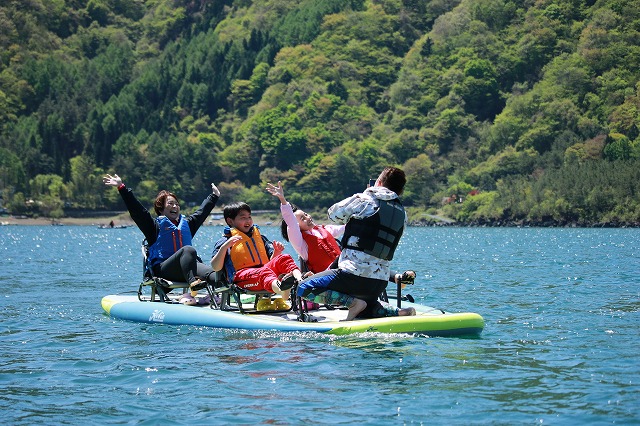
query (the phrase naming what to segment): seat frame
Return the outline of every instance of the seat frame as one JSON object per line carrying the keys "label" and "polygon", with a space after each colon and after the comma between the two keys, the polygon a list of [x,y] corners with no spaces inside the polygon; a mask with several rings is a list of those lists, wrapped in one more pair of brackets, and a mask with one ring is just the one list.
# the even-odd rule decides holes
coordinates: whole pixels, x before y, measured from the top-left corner
{"label": "seat frame", "polygon": [[[263,298],[270,298],[277,295],[275,293],[267,291],[251,291],[241,287],[234,283],[229,281],[225,270],[215,271],[215,280],[219,285],[215,287],[225,287],[227,290],[220,292],[220,299],[217,308],[223,311],[238,311],[243,314],[247,314],[258,313],[262,314],[269,313],[277,313],[288,312],[288,310],[270,311],[257,311],[258,301]],[[242,295],[251,295],[255,296],[253,308],[249,309],[244,307],[241,298]],[[212,301],[215,299],[212,294]]]}
{"label": "seat frame", "polygon": [[[148,244],[146,239],[143,239],[141,245],[141,249],[143,260],[143,277],[138,289],[138,299],[141,301],[160,302],[171,303],[179,303],[175,299],[169,297],[169,291],[176,289],[183,289],[185,292],[189,290],[189,284],[186,282],[182,282],[172,281],[164,278],[158,277],[154,275],[152,269],[148,264]],[[150,288],[150,295],[147,296],[143,290],[146,286]]]}
{"label": "seat frame", "polygon": [[[308,310],[304,299],[297,295],[297,284],[295,284],[291,291],[292,306],[297,315],[299,322],[316,322]],[[397,294],[396,303],[397,307],[401,309],[402,305],[402,301],[414,302],[414,298],[410,294],[402,295],[402,282],[398,282],[396,296]],[[298,259],[301,271],[303,275],[309,270],[305,260],[300,255]],[[379,297],[380,300],[389,303],[389,300],[386,288],[385,288]],[[340,309],[337,307],[324,304],[325,308],[330,309]]]}
{"label": "seat frame", "polygon": [[[262,298],[275,296],[275,293],[264,291],[253,291],[247,290],[229,281],[225,271],[223,270],[214,272],[214,286],[207,283],[205,289],[210,297],[211,302],[209,306],[212,309],[218,309],[222,311],[238,311],[243,314],[254,313],[258,313],[257,308],[258,301]],[[186,282],[178,282],[155,276],[151,268],[148,264],[148,244],[146,239],[142,239],[141,248],[143,263],[143,277],[138,289],[138,300],[143,301],[173,303],[179,303],[177,299],[169,296],[170,291],[176,289],[182,289],[184,293],[189,291],[191,286]],[[255,299],[253,309],[248,309],[244,307],[241,299],[242,294],[247,295],[254,295]],[[287,311],[267,311],[270,313],[281,313]],[[149,287],[149,292],[144,291],[145,287]]]}

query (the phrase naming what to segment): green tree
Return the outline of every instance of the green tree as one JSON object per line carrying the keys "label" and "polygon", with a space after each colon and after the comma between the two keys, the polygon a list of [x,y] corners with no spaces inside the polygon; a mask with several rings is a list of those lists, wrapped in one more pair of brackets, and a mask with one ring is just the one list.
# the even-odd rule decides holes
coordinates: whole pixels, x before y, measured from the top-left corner
{"label": "green tree", "polygon": [[608,140],[603,152],[605,158],[612,161],[621,160],[627,160],[631,158],[639,158],[640,150],[637,144],[631,143],[626,136],[616,133],[609,134]]}
{"label": "green tree", "polygon": [[102,186],[102,177],[104,173],[102,169],[97,169],[92,159],[85,156],[77,156],[70,159],[71,181],[69,185],[72,198],[79,207],[90,209],[94,209],[101,205],[100,191]]}

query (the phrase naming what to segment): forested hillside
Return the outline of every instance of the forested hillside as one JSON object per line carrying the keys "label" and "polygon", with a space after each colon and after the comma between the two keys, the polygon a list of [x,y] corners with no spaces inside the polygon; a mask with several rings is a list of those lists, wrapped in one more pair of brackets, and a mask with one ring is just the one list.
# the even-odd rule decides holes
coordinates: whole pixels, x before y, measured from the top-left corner
{"label": "forested hillside", "polygon": [[212,181],[220,186],[223,203],[241,199],[258,209],[277,208],[273,198],[263,190],[266,182],[283,181],[289,200],[308,210],[319,210],[361,189],[387,164],[405,169],[409,180],[403,200],[417,220],[425,213],[444,215],[464,223],[639,223],[640,215],[640,0],[252,0],[5,0],[0,3],[0,189],[4,206],[13,213],[59,217],[72,209],[123,209],[117,193],[102,186],[101,175],[116,171],[147,205],[160,188],[171,189],[187,202],[200,202]]}

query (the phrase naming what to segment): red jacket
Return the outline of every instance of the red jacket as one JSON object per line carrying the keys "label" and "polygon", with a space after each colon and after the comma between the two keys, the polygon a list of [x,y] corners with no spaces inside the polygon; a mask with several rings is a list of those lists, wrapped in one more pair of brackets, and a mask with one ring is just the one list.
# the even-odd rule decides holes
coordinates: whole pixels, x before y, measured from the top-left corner
{"label": "red jacket", "polygon": [[314,230],[318,231],[322,236],[320,237],[303,231],[302,236],[308,247],[308,252],[307,267],[311,272],[316,273],[326,270],[329,265],[340,255],[341,250],[335,238],[322,226],[315,226]]}

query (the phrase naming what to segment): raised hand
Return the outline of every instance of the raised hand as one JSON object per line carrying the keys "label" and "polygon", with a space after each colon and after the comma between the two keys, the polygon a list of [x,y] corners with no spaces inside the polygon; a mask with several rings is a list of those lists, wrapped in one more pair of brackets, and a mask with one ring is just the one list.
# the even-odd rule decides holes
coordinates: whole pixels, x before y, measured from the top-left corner
{"label": "raised hand", "polygon": [[103,177],[103,183],[108,186],[112,186],[119,187],[123,183],[121,178],[116,174],[112,175],[108,174],[107,175]]}
{"label": "raised hand", "polygon": [[274,248],[273,257],[274,257],[284,252],[284,246],[281,242],[277,241],[273,241],[272,243]]}
{"label": "raised hand", "polygon": [[212,193],[217,196],[219,197],[220,195],[220,191],[214,183],[211,183]]}
{"label": "raised hand", "polygon": [[231,247],[238,242],[242,240],[242,237],[238,235],[234,235],[236,236],[231,236],[223,245],[221,248],[221,250],[225,250]]}
{"label": "raised hand", "polygon": [[278,186],[276,186],[270,183],[267,184],[267,186],[266,190],[272,195],[276,197],[280,200],[282,204],[286,204],[287,202],[284,195],[284,190],[282,186],[280,181],[278,181]]}

